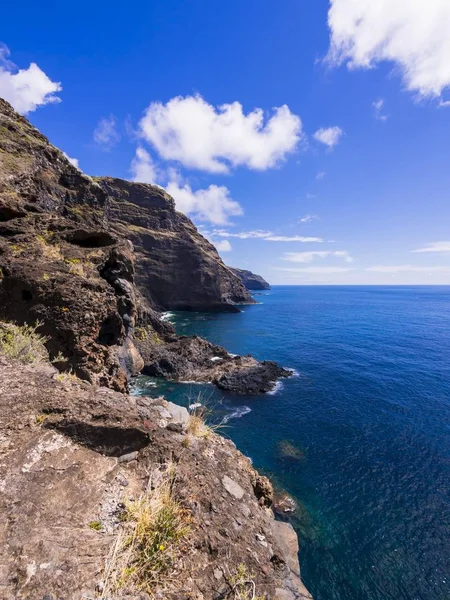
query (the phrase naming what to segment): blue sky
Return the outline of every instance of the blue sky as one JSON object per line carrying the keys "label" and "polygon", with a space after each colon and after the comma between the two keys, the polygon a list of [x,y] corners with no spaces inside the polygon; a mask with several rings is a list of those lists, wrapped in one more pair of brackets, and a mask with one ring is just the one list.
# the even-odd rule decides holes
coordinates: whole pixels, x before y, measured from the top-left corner
{"label": "blue sky", "polygon": [[213,2],[204,0],[135,2],[119,8],[103,2],[68,5],[50,2],[21,4],[20,19],[11,3],[2,9],[0,93],[91,175],[108,175],[151,182],[168,187],[178,205],[217,246],[226,263],[256,271],[273,283],[304,284],[450,284],[450,3],[446,0],[393,0],[327,1],[273,0]]}

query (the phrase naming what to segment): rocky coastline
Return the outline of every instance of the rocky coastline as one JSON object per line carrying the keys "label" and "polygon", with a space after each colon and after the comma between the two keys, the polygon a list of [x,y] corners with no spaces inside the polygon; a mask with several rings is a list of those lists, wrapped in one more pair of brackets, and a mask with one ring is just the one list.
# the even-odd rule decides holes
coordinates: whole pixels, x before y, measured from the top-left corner
{"label": "rocky coastline", "polygon": [[[254,303],[241,278],[223,263],[214,247],[202,237],[189,219],[175,210],[174,200],[158,187],[110,178],[91,178],[81,173],[37,130],[0,98],[0,323],[0,342],[16,353],[0,352],[0,504],[6,527],[0,535],[0,590],[4,599],[140,598],[183,599],[237,598],[253,589],[253,597],[283,600],[311,598],[301,582],[295,533],[290,525],[273,520],[271,482],[257,473],[231,442],[221,437],[200,418],[165,400],[129,396],[129,380],[140,372],[172,380],[206,381],[237,394],[260,394],[272,390],[278,379],[292,374],[272,361],[258,361],[250,356],[232,356],[224,349],[200,338],[179,336],[159,314],[164,310],[238,311],[239,304]],[[122,570],[110,558],[119,554],[127,530],[122,516],[130,504],[149,501],[170,469],[170,497],[189,526],[168,558],[163,542],[153,550],[170,572],[170,577],[152,584],[151,594],[129,565]],[[41,343],[46,359],[25,360],[14,336],[24,326],[30,343]],[[32,336],[26,327],[36,323]]]}
{"label": "rocky coastline", "polygon": [[248,270],[241,269],[235,268],[230,269],[240,278],[246,289],[253,291],[262,290],[266,290],[270,289],[270,284],[262,277]]}

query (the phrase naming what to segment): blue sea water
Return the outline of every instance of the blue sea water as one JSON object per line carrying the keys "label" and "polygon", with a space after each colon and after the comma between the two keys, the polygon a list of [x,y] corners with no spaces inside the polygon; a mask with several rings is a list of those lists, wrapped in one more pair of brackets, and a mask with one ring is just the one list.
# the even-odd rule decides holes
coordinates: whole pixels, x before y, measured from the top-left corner
{"label": "blue sea water", "polygon": [[[273,359],[296,370],[297,376],[283,382],[274,394],[257,397],[234,396],[207,385],[174,384],[143,378],[138,381],[137,393],[162,394],[181,403],[192,402],[201,390],[215,407],[216,418],[226,417],[228,427],[224,431],[256,465],[296,499],[299,507],[293,522],[300,536],[300,555],[303,580],[317,600],[450,600],[450,287],[298,287],[278,286],[255,296],[259,305],[244,307],[240,314],[177,313],[172,317],[180,334],[196,333],[239,354],[251,353],[259,359]],[[298,451],[291,457],[283,453],[283,441],[294,445]]]}

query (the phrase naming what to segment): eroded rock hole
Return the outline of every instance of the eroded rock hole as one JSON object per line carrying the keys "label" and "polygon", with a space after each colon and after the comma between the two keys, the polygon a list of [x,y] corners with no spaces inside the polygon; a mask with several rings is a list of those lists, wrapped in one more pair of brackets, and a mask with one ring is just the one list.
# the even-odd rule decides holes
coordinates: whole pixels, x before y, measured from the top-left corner
{"label": "eroded rock hole", "polygon": [[85,232],[81,231],[73,234],[68,240],[71,243],[78,246],[86,248],[94,248],[105,247],[113,245],[116,243],[116,239],[110,234],[106,232]]}
{"label": "eroded rock hole", "polygon": [[26,216],[25,212],[11,207],[5,206],[0,206],[0,222],[4,222],[9,221],[16,218],[20,218]]}
{"label": "eroded rock hole", "polygon": [[22,290],[22,300],[26,301],[27,302],[32,301],[33,298],[32,293],[28,290]]}
{"label": "eroded rock hole", "polygon": [[55,429],[83,446],[107,456],[118,456],[142,449],[149,444],[149,439],[147,434],[143,431],[135,427],[107,426],[95,425],[82,422],[67,420],[56,423],[49,423],[46,427],[50,429]]}

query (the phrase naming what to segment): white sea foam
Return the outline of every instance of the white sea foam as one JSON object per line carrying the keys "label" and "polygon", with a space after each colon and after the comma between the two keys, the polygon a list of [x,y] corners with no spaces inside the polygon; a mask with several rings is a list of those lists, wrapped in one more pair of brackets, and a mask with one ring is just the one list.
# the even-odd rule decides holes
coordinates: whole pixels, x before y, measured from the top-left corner
{"label": "white sea foam", "polygon": [[227,423],[229,420],[234,419],[240,418],[252,411],[251,410],[251,408],[247,406],[241,406],[243,407],[238,407],[236,410],[229,414],[224,416],[222,420],[222,423]]}
{"label": "white sea foam", "polygon": [[160,315],[160,319],[164,321],[165,320],[169,320],[174,317],[174,314],[175,313],[167,311],[169,312],[165,312]]}
{"label": "white sea foam", "polygon": [[195,403],[189,405],[188,408],[190,410],[194,410],[201,407],[203,405],[199,402],[195,402]]}
{"label": "white sea foam", "polygon": [[296,369],[288,367],[284,367],[291,372],[291,377],[300,377],[300,374]]}
{"label": "white sea foam", "polygon": [[212,383],[210,382],[201,381],[189,380],[181,380],[176,382],[176,383],[187,384],[204,385],[208,385]]}
{"label": "white sea foam", "polygon": [[223,358],[218,356],[215,356],[210,358],[210,361],[214,362],[223,360]]}
{"label": "white sea foam", "polygon": [[281,381],[277,381],[274,388],[266,393],[269,395],[275,395],[280,392],[283,388],[283,384]]}
{"label": "white sea foam", "polygon": [[229,353],[228,352],[228,356],[232,358],[239,356],[237,354]]}
{"label": "white sea foam", "polygon": [[143,388],[151,388],[149,387],[155,388],[158,386],[157,382],[153,381],[149,380],[151,381],[139,382],[139,383],[138,387]]}

